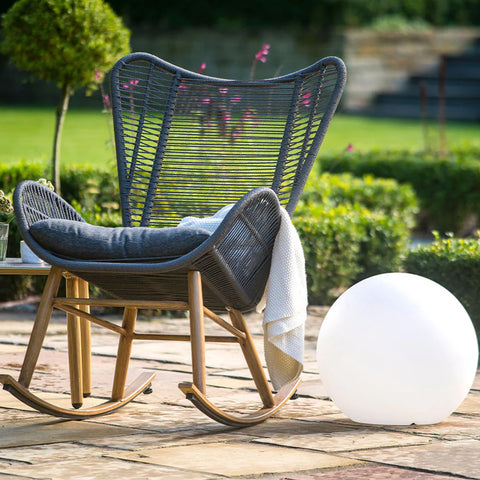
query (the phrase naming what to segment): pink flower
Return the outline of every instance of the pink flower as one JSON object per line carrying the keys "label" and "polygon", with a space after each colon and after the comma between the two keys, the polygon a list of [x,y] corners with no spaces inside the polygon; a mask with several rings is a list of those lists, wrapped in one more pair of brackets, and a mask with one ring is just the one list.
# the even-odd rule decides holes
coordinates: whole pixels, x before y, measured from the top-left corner
{"label": "pink flower", "polygon": [[348,144],[348,145],[345,150],[348,151],[352,151],[354,150],[354,146],[352,144]]}
{"label": "pink flower", "polygon": [[310,101],[311,93],[307,93],[302,96],[302,104],[307,107],[310,105]]}
{"label": "pink flower", "polygon": [[139,81],[140,80],[131,80],[130,79],[129,84],[125,84],[122,86],[126,89],[133,88],[137,85],[138,85]]}
{"label": "pink flower", "polygon": [[263,44],[260,50],[256,53],[253,61],[252,64],[250,75],[250,80],[253,80],[255,71],[256,64],[259,60],[260,61],[265,64],[269,51],[270,45],[268,44]]}
{"label": "pink flower", "polygon": [[108,94],[104,94],[103,97],[103,101],[104,105],[107,110],[111,107],[111,104],[110,99]]}
{"label": "pink flower", "polygon": [[206,66],[206,64],[204,61],[200,66],[197,71],[197,73],[201,73],[205,70]]}
{"label": "pink flower", "polygon": [[228,88],[224,87],[220,88],[219,87],[219,92],[223,94],[229,93],[228,92]]}
{"label": "pink flower", "polygon": [[254,116],[248,108],[243,115],[242,118],[243,121],[246,121],[254,117]]}
{"label": "pink flower", "polygon": [[207,104],[211,103],[210,102],[210,98],[203,98],[202,101],[202,103]]}
{"label": "pink flower", "polygon": [[263,44],[260,50],[256,53],[255,58],[255,59],[264,63],[266,62],[267,56],[269,52],[270,45],[268,44]]}
{"label": "pink flower", "polygon": [[103,79],[104,73],[96,69],[95,72],[95,81],[98,82],[102,81]]}
{"label": "pink flower", "polygon": [[240,103],[241,99],[241,96],[240,95],[236,95],[231,99],[231,103],[235,104]]}

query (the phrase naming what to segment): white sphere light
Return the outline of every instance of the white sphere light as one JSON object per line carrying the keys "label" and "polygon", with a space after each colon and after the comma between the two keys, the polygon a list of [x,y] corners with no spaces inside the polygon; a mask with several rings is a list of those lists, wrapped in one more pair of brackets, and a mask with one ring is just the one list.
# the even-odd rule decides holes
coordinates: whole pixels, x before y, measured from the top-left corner
{"label": "white sphere light", "polygon": [[438,423],[450,415],[466,397],[473,383],[478,361],[478,348],[476,334],[469,316],[459,301],[446,289],[433,281],[417,275],[402,273],[387,273],[368,278],[353,286],[340,296],[328,311],[320,330],[317,346],[317,359],[320,376],[327,392],[337,406],[352,420],[362,423],[390,425],[428,424]]}

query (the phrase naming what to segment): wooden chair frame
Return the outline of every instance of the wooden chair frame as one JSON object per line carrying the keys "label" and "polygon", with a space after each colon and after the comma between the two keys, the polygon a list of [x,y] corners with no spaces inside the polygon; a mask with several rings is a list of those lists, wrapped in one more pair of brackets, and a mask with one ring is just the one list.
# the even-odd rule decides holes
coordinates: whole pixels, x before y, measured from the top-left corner
{"label": "wooden chair frame", "polygon": [[[241,312],[232,308],[227,309],[231,323],[226,321],[203,305],[201,274],[197,271],[188,272],[189,302],[162,302],[146,301],[140,302],[110,299],[93,299],[88,297],[88,283],[52,266],[42,297],[18,381],[9,375],[0,375],[0,381],[6,390],[31,407],[41,412],[66,419],[85,419],[113,412],[133,400],[150,386],[155,374],[143,373],[126,389],[126,380],[133,340],[189,341],[191,345],[193,381],[179,383],[179,388],[194,405],[211,418],[221,423],[237,427],[251,425],[262,422],[281,408],[295,392],[300,382],[299,378],[284,387],[274,395],[271,390],[253,340]],[[206,391],[205,342],[239,343],[263,404],[257,412],[244,415],[234,415],[216,406],[207,398]],[[29,387],[46,333],[53,307],[67,313],[68,344],[72,409],[63,408],[45,401],[30,391]],[[111,398],[98,406],[80,410],[84,397],[90,396],[90,322],[117,333],[119,340]],[[137,310],[142,308],[154,308],[189,311],[190,317],[190,335],[146,333],[135,333]],[[90,306],[124,307],[122,327],[91,314],[89,310]],[[229,335],[205,335],[205,316],[224,329]],[[56,297],[62,276],[67,277],[67,298]]]}

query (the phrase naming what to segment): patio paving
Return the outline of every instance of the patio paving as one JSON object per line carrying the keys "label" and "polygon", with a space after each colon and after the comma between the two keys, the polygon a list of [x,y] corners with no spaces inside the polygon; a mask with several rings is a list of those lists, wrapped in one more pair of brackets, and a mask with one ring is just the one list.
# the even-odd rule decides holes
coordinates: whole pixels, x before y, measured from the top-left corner
{"label": "patio paving", "polygon": [[[6,391],[0,390],[0,479],[103,479],[115,477],[119,479],[180,479],[203,480],[256,478],[268,480],[385,479],[445,480],[455,478],[480,479],[480,372],[468,397],[449,418],[437,425],[417,426],[373,426],[353,423],[327,398],[316,370],[315,352],[317,336],[326,308],[310,307],[307,324],[305,371],[297,400],[290,401],[276,416],[257,426],[236,429],[218,424],[195,409],[177,388],[177,383],[190,379],[189,344],[140,341],[134,346],[130,378],[143,369],[156,372],[152,394],[142,396],[116,413],[83,421],[65,421],[38,413],[18,401]],[[242,407],[258,400],[240,355],[230,354],[229,345],[215,344],[207,348],[207,363],[209,396],[228,407]],[[32,384],[42,397],[68,405],[68,373],[64,318],[59,314],[51,324]],[[18,374],[33,321],[32,310],[4,310],[0,311],[0,373]],[[116,336],[94,327],[92,331],[93,396],[86,404],[106,397],[111,386],[114,356],[116,352]],[[144,331],[185,329],[188,322],[185,318],[148,317],[140,321],[139,326]],[[259,349],[263,353],[260,318],[255,314],[248,319]]]}

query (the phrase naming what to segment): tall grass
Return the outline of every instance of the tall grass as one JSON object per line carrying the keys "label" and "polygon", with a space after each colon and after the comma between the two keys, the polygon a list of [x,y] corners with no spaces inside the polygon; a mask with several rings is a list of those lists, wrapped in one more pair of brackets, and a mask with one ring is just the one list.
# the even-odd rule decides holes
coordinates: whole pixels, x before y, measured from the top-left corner
{"label": "tall grass", "polygon": [[[421,150],[425,147],[421,122],[417,120],[400,120],[362,117],[338,114],[334,117],[321,151],[325,153],[337,153],[342,151],[350,144],[356,150],[363,151],[373,149],[406,149]],[[36,108],[0,106],[0,163],[15,163],[22,158],[28,161],[39,161],[48,165],[51,157],[54,123],[54,108],[40,107]],[[62,165],[93,165],[107,169],[114,168],[114,150],[111,143],[112,138],[111,123],[99,106],[99,110],[69,109],[65,123],[62,147]],[[476,123],[450,122],[447,126],[447,139],[451,145],[472,144],[480,147],[480,125]],[[430,148],[434,148],[438,138],[435,122],[430,122],[429,127]]]}

